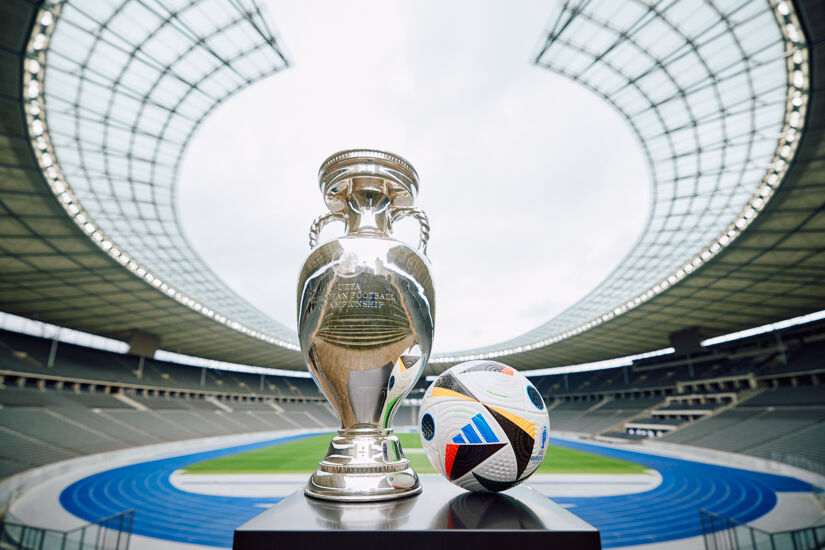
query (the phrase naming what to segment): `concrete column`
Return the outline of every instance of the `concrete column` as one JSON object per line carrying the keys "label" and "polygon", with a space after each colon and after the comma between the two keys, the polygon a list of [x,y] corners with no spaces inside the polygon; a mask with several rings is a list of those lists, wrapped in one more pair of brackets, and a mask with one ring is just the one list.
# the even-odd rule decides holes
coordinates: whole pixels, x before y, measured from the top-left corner
{"label": "concrete column", "polygon": [[58,344],[58,339],[53,339],[51,343],[47,364],[47,368],[52,368],[54,365]]}
{"label": "concrete column", "polygon": [[785,347],[780,333],[776,331],[775,336],[780,353],[780,359],[783,364],[787,364],[787,356],[785,352]]}
{"label": "concrete column", "polygon": [[143,380],[143,375],[144,365],[146,357],[152,358],[160,343],[160,338],[153,334],[138,330],[133,330],[130,335],[129,342],[129,354],[139,356],[137,380]]}

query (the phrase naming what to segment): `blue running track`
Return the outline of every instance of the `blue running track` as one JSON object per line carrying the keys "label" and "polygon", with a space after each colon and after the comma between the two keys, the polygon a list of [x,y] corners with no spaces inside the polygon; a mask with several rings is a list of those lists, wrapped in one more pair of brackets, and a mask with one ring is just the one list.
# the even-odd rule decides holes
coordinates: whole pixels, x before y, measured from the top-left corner
{"label": "blue running track", "polygon": [[[564,440],[550,439],[552,444],[635,462],[658,471],[662,477],[662,484],[651,490],[629,495],[583,498],[553,498],[601,531],[602,544],[606,548],[673,540],[700,535],[699,509],[705,509],[745,522],[752,521],[770,511],[777,502],[776,492],[805,492],[813,490],[809,484],[792,478],[688,461]],[[60,503],[71,513],[89,522],[129,508],[136,508],[133,533],[173,541],[231,548],[234,529],[280,499],[214,496],[184,492],[172,486],[170,476],[174,471],[196,462],[296,440],[316,434],[304,434],[245,445],[146,462],[105,471],[77,481],[60,494]]]}
{"label": "blue running track", "polygon": [[603,497],[579,498],[553,498],[554,502],[566,506],[569,510],[601,531],[602,546],[606,548],[666,541],[702,535],[698,511],[703,509],[744,522],[753,521],[773,509],[777,501],[776,492],[812,492],[812,485],[793,478],[695,462],[570,441],[551,439],[551,444],[630,461],[658,471],[662,477],[661,485],[651,490],[634,494]]}

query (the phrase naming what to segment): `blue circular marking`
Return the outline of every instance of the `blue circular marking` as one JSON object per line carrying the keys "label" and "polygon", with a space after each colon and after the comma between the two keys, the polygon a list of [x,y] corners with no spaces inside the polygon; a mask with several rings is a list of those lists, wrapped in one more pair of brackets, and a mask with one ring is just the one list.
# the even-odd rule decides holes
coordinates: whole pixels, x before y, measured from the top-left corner
{"label": "blue circular marking", "polygon": [[422,417],[421,424],[421,432],[425,439],[430,442],[434,436],[435,430],[434,421],[431,415],[428,413]]}
{"label": "blue circular marking", "polygon": [[540,410],[544,410],[545,406],[542,397],[533,385],[527,385],[527,393],[530,400],[534,406]]}

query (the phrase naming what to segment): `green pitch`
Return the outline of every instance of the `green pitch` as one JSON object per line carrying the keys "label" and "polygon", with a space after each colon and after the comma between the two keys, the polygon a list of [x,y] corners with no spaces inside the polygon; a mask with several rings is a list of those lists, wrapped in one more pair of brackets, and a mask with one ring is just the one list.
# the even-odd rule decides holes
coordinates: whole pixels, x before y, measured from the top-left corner
{"label": "green pitch", "polygon": [[[324,434],[270,447],[255,450],[193,464],[185,468],[184,472],[201,474],[234,473],[312,473],[316,468],[319,460],[324,457],[332,434]],[[583,473],[632,474],[645,472],[645,468],[641,465],[626,461],[585,452],[550,445],[544,460],[536,473]],[[418,433],[399,433],[398,436],[406,455],[414,469],[419,473],[437,473],[424,453]]]}

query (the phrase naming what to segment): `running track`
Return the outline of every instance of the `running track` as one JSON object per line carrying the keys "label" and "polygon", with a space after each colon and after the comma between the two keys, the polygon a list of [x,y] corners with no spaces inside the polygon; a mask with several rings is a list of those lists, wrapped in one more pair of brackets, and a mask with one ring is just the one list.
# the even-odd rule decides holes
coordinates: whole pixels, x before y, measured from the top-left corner
{"label": "running track", "polygon": [[[553,498],[600,531],[604,548],[666,541],[701,535],[698,511],[703,508],[744,522],[753,521],[771,510],[777,502],[776,492],[805,492],[813,490],[809,484],[792,478],[688,461],[571,441],[551,439],[552,444],[636,462],[657,471],[662,475],[662,484],[651,490],[629,495],[583,498]],[[136,508],[133,533],[168,540],[231,548],[234,529],[280,499],[214,496],[184,492],[171,485],[169,478],[174,471],[196,462],[296,440],[316,434],[304,434],[245,445],[140,463],[104,471],[75,482],[60,494],[60,503],[71,513],[89,522],[129,508]]]}

